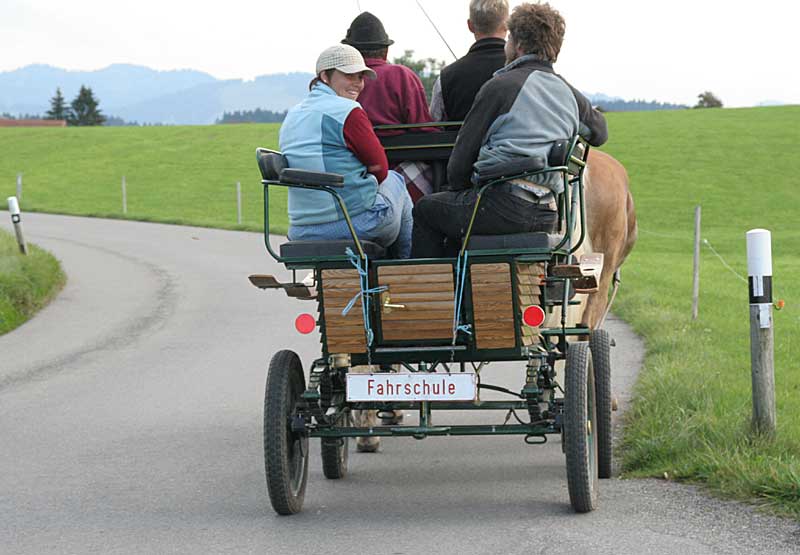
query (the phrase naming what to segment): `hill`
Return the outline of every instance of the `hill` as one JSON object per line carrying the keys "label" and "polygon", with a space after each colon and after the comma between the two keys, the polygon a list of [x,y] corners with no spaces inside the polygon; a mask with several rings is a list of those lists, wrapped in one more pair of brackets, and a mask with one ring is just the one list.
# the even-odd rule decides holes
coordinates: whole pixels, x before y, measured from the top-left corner
{"label": "hill", "polygon": [[251,81],[237,80],[219,80],[206,73],[190,70],[157,71],[141,66],[122,64],[115,64],[97,71],[71,71],[44,65],[33,65],[9,72],[0,72],[0,113],[21,114],[43,114],[49,107],[49,101],[59,86],[68,102],[76,95],[81,85],[88,85],[101,101],[100,108],[106,114],[141,123],[190,124],[211,124],[226,111],[261,108],[282,111],[297,103],[304,95],[312,75],[305,73],[278,74],[261,76]]}

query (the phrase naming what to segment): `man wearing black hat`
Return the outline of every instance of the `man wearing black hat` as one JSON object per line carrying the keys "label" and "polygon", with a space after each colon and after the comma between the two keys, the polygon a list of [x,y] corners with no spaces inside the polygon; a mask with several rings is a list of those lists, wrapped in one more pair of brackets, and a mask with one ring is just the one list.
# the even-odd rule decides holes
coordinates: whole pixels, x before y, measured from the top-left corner
{"label": "man wearing black hat", "polygon": [[[428,108],[426,93],[419,77],[407,66],[387,62],[388,48],[394,41],[389,38],[381,21],[369,12],[363,12],[353,20],[342,43],[353,46],[361,52],[367,66],[377,74],[377,79],[366,82],[358,100],[373,125],[388,125],[422,123],[433,121]],[[422,195],[432,192],[432,173],[428,165],[423,163],[403,162],[395,168],[406,180],[408,191],[415,203]],[[397,134],[397,132],[384,132],[383,134]]]}
{"label": "man wearing black hat", "polygon": [[425,90],[418,76],[408,67],[387,62],[388,48],[394,41],[389,38],[380,20],[369,12],[363,12],[353,20],[342,43],[351,45],[360,51],[365,60],[366,65],[377,73],[377,79],[366,84],[358,99],[373,125],[413,123],[420,123],[432,121],[428,108]]}

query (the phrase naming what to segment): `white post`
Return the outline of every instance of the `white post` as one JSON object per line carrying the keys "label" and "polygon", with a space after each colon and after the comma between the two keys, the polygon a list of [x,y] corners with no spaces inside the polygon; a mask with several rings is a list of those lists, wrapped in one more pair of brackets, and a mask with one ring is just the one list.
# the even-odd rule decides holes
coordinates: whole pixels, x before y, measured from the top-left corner
{"label": "white post", "polygon": [[127,204],[126,183],[126,179],[124,175],[122,177],[122,204],[123,214],[127,214]]}
{"label": "white post", "polygon": [[22,180],[23,174],[18,172],[17,176],[16,185],[17,195],[16,197],[19,202],[23,201],[22,200],[22,184],[23,184]]}
{"label": "white post", "polygon": [[12,196],[7,199],[9,211],[11,215],[11,219],[14,226],[16,236],[20,251],[23,255],[27,255],[28,253],[27,245],[24,238],[21,219],[21,215],[18,200],[17,198]]}
{"label": "white post", "polygon": [[751,361],[753,412],[753,428],[756,432],[770,435],[775,432],[776,422],[774,375],[774,356],[773,327],[771,233],[767,230],[756,229],[746,232],[746,247],[747,253],[750,313]]}
{"label": "white post", "polygon": [[237,181],[236,185],[237,205],[237,224],[242,224],[242,217],[241,194],[241,187],[240,182]]}
{"label": "white post", "polygon": [[692,320],[696,320],[698,316],[699,296],[699,288],[700,274],[699,270],[700,260],[700,246],[701,224],[701,207],[698,205],[695,210],[695,233],[694,242],[693,287]]}

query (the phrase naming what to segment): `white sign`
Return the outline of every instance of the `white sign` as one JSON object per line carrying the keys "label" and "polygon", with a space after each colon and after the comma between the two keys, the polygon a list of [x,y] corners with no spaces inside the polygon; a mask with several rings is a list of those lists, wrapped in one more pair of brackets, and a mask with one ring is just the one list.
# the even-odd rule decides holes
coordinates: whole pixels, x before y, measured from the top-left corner
{"label": "white sign", "polygon": [[415,373],[347,374],[347,401],[471,401],[476,398],[477,388],[476,373]]}

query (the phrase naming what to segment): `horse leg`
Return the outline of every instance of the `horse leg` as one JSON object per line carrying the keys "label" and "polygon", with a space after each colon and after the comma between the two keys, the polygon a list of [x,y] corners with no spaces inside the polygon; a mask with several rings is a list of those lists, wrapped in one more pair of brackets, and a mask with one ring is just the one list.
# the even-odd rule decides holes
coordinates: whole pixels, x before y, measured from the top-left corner
{"label": "horse leg", "polygon": [[[359,427],[373,428],[377,426],[376,410],[353,410],[352,414],[354,426]],[[360,436],[356,438],[356,448],[358,452],[377,452],[380,446],[380,438],[373,436]],[[372,372],[372,368],[366,365],[352,367],[350,371],[354,373],[368,373]]]}

